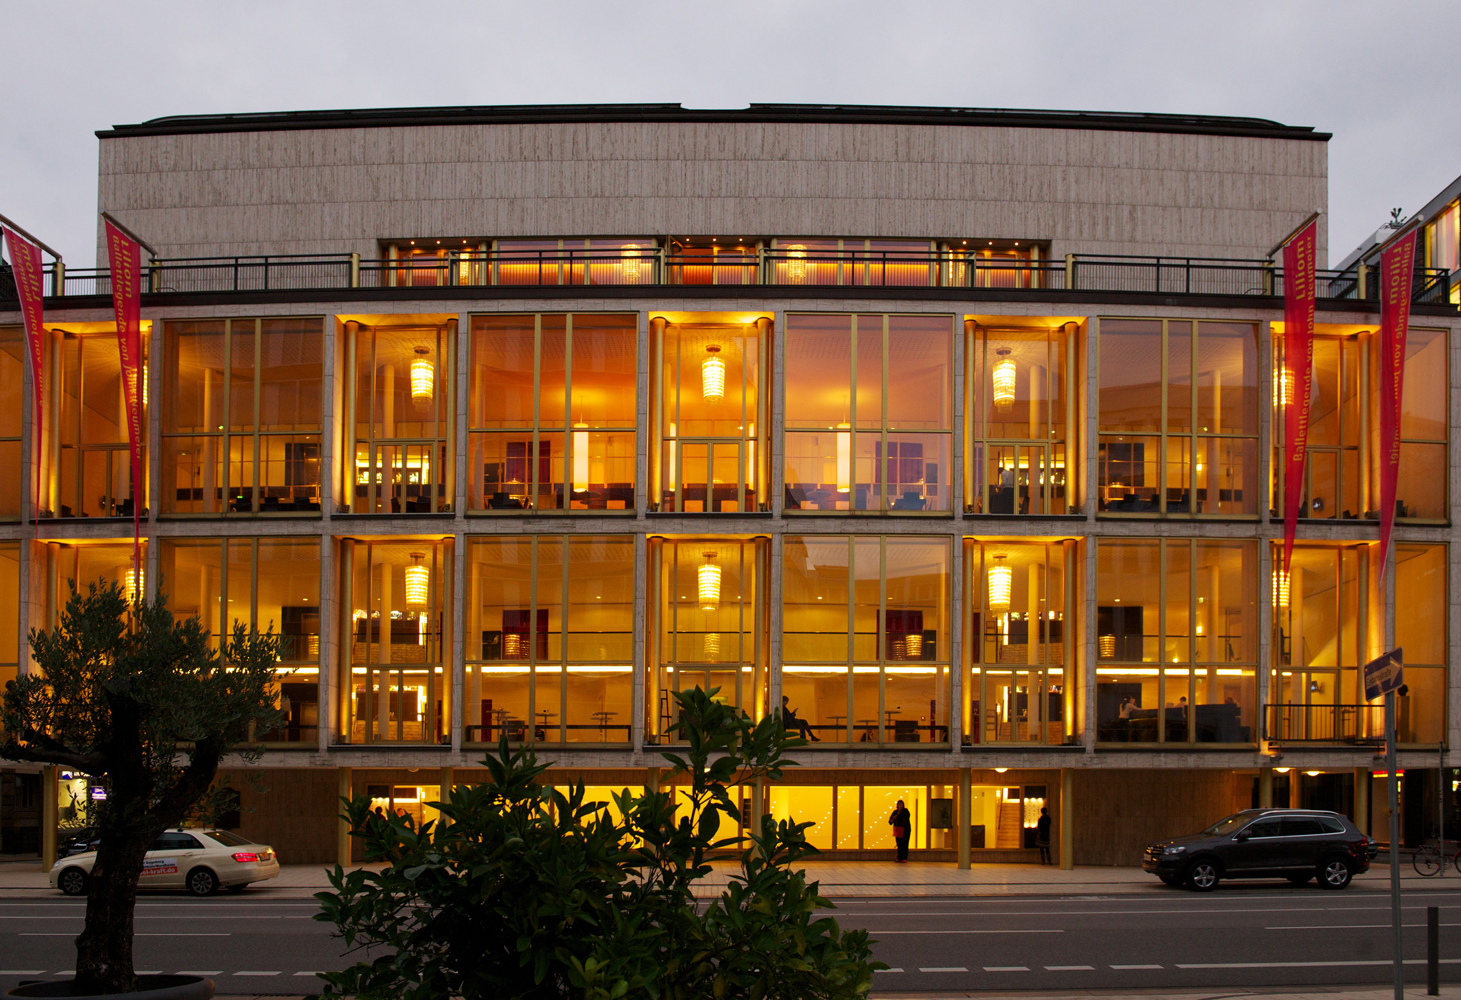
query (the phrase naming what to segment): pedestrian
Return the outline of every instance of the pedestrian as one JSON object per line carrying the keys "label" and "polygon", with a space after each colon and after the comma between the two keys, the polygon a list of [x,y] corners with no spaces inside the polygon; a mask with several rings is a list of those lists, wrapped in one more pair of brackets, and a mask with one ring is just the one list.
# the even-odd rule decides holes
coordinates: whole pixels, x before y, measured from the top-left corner
{"label": "pedestrian", "polygon": [[903,800],[899,799],[888,821],[893,829],[893,834],[897,848],[897,862],[902,863],[908,860],[909,839],[911,834],[911,815]]}
{"label": "pedestrian", "polygon": [[1040,852],[1040,863],[1044,865],[1053,863],[1051,856],[1051,826],[1052,822],[1049,813],[1048,807],[1042,807],[1036,826],[1035,842]]}

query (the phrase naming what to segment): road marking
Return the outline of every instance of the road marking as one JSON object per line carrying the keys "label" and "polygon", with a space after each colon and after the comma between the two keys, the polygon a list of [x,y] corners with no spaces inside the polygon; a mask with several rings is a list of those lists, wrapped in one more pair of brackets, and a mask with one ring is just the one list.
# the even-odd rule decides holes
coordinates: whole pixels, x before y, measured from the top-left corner
{"label": "road marking", "polygon": [[868,928],[864,928],[869,934],[892,935],[962,935],[973,934],[977,935],[988,934],[1056,934],[1065,933],[1065,929],[1052,929],[1048,928],[1030,929],[935,929],[909,930],[883,930]]}
{"label": "road marking", "polygon": [[1060,965],[1054,966],[1048,965],[1044,967],[1047,971],[1094,971],[1093,967],[1089,965]]}
{"label": "road marking", "polygon": [[72,933],[48,932],[17,932],[16,936],[27,937],[64,937],[73,938],[77,935]]}
{"label": "road marking", "polygon": [[[902,973],[904,970],[900,967],[893,967],[888,969],[874,970],[878,973]],[[298,973],[295,975],[304,975],[304,973]]]}
{"label": "road marking", "polygon": [[[1292,962],[1226,963],[1208,963],[1176,964],[1178,969],[1249,969],[1272,968],[1303,968],[1388,966],[1393,964],[1391,959],[1381,960],[1351,960]],[[1426,959],[1405,959],[1403,965],[1418,965],[1425,964]],[[1461,958],[1456,959],[1439,959],[1439,964],[1461,964]]]}
{"label": "road marking", "polygon": [[271,977],[281,975],[280,971],[241,971],[233,973],[233,976],[240,977]]}
{"label": "road marking", "polygon": [[1153,964],[1114,964],[1109,967],[1114,970],[1158,970],[1163,969],[1163,965]]}
{"label": "road marking", "polygon": [[999,966],[989,967],[987,966],[982,969],[987,972],[1026,972],[1030,971],[1028,967],[1022,966]]}
{"label": "road marking", "polygon": [[223,975],[222,970],[180,970],[177,975],[208,976]]}
{"label": "road marking", "polygon": [[160,937],[164,938],[183,937],[220,937],[233,936],[227,932],[136,932],[133,937]]}
{"label": "road marking", "polygon": [[[314,976],[322,975],[323,973],[315,971],[298,971],[293,974],[295,977]],[[890,971],[902,971],[900,970],[887,970]]]}
{"label": "road marking", "polygon": [[160,975],[162,974],[161,970],[136,970],[134,975]]}
{"label": "road marking", "polygon": [[919,971],[925,973],[942,973],[965,972],[969,970],[965,967],[920,967]]}
{"label": "road marking", "polygon": [[[1362,925],[1296,925],[1266,926],[1265,930],[1323,930],[1346,929],[1388,929],[1393,925],[1389,923],[1377,924]],[[1401,925],[1406,928],[1422,928],[1429,925],[1420,923]],[[1461,923],[1440,923],[1439,927],[1459,927]]]}

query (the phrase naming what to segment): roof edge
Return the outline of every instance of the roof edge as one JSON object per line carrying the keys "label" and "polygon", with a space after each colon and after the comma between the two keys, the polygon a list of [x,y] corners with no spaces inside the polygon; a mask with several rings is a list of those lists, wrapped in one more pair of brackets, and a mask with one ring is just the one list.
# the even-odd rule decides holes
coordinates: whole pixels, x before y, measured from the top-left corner
{"label": "roof edge", "polygon": [[134,124],[122,124],[94,133],[101,139],[170,135],[444,125],[600,123],[871,124],[1007,127],[1190,134],[1328,142],[1332,135],[1307,126],[1291,126],[1262,118],[1154,113],[858,105],[753,103],[742,109],[696,109],[668,103],[612,104],[473,106],[357,109],[166,116]]}

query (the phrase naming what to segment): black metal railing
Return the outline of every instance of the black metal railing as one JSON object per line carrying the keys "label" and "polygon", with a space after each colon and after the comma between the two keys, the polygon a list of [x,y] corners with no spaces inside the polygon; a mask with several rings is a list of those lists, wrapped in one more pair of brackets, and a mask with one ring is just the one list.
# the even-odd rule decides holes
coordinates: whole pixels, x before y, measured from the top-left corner
{"label": "black metal railing", "polygon": [[1337,705],[1272,703],[1264,706],[1264,730],[1266,739],[1281,743],[1321,742],[1354,744],[1382,742],[1384,730],[1384,708],[1379,705]]}
{"label": "black metal railing", "polygon": [[[1174,295],[1273,296],[1284,293],[1284,274],[1273,261],[1190,257],[1073,254],[1056,261],[992,259],[955,251],[802,250],[790,247],[710,255],[648,247],[622,248],[468,251],[370,261],[355,254],[248,255],[152,261],[140,270],[142,291],[154,294],[340,290],[352,288],[425,288],[451,286],[637,286],[696,285],[1001,289],[1012,291],[1044,289]],[[1379,268],[1362,265],[1346,270],[1316,272],[1316,295],[1322,299],[1376,301],[1379,296]],[[72,269],[53,264],[47,271],[47,292],[53,296],[109,296],[112,287],[107,269]],[[1443,304],[1451,299],[1452,277],[1445,269],[1416,268],[1413,301]],[[15,302],[16,294],[10,269],[0,264],[0,302]]]}

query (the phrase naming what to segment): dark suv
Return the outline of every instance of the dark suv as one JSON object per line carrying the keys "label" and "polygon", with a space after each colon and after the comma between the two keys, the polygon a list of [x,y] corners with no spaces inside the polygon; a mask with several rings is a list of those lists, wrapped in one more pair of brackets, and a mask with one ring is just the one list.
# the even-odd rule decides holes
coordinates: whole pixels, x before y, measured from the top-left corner
{"label": "dark suv", "polygon": [[1143,851],[1142,867],[1169,885],[1185,884],[1195,891],[1211,891],[1222,878],[1285,878],[1299,886],[1316,877],[1322,889],[1344,889],[1356,874],[1367,871],[1372,853],[1370,841],[1345,816],[1329,811],[1267,808],[1245,810],[1218,821],[1200,833],[1154,843]]}

